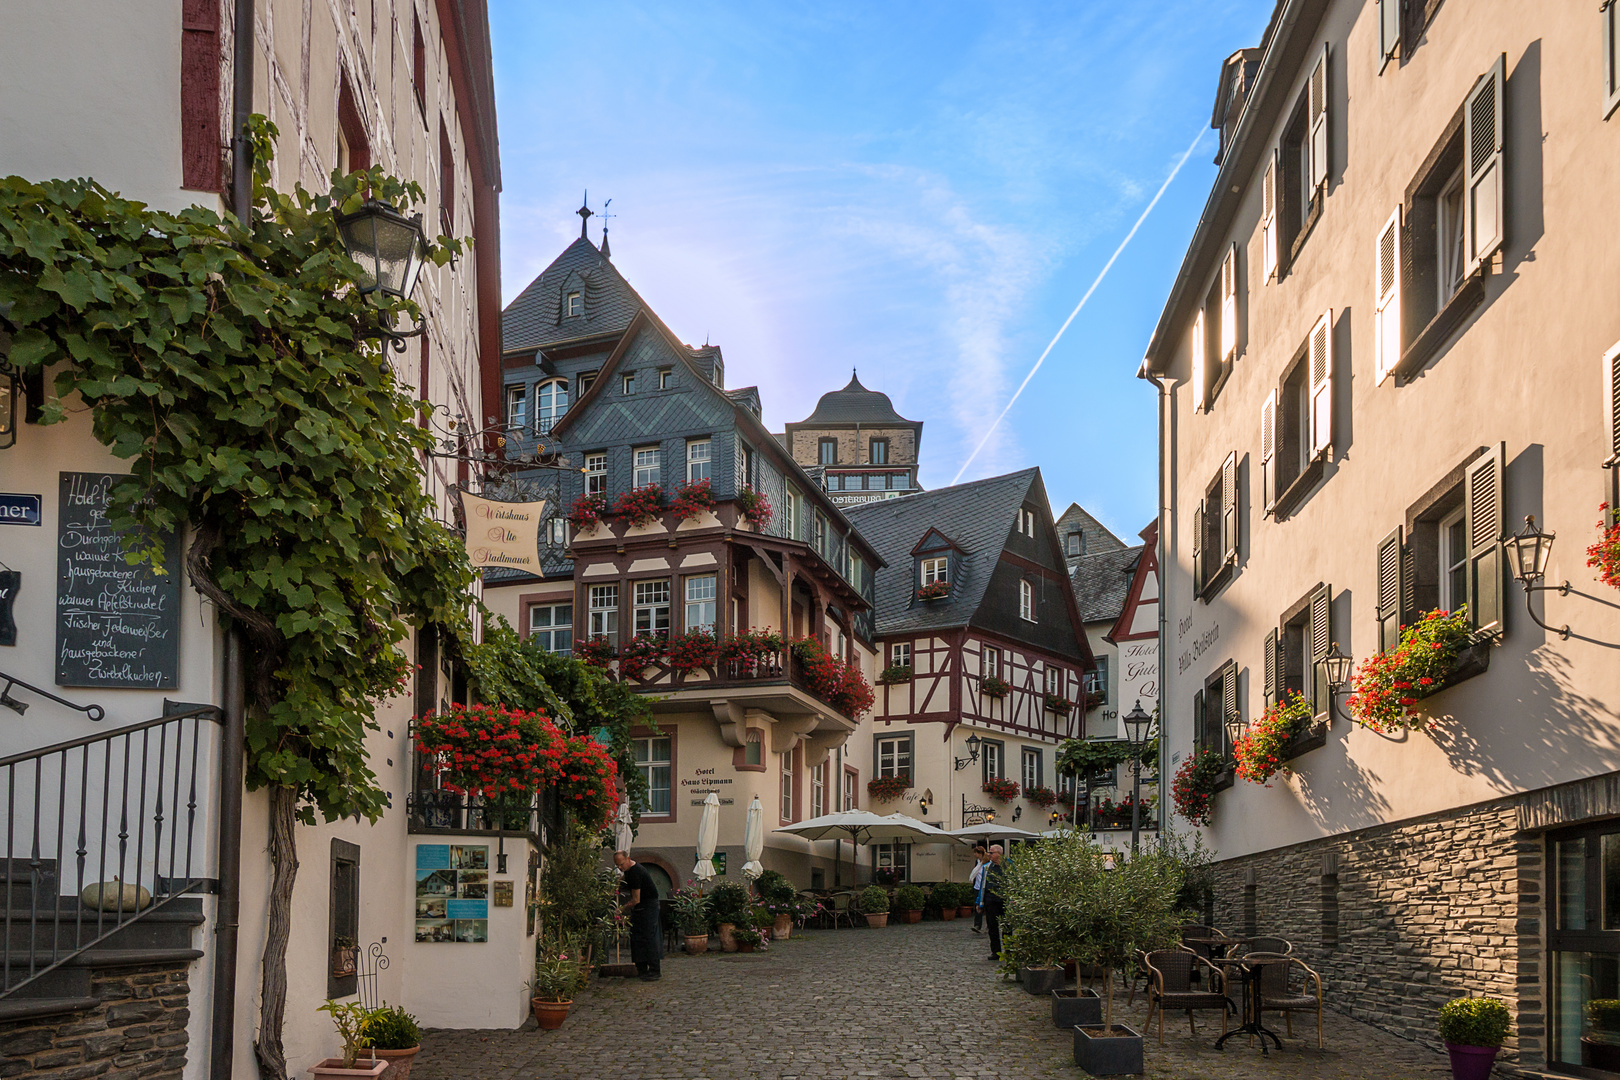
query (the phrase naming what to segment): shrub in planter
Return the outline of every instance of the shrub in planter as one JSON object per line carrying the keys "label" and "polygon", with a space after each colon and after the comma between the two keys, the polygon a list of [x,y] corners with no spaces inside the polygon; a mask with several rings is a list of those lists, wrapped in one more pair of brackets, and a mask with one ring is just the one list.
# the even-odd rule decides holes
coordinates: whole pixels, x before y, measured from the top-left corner
{"label": "shrub in planter", "polygon": [[1233,746],[1236,775],[1249,782],[1264,784],[1278,771],[1287,771],[1284,761],[1288,748],[1310,725],[1314,717],[1314,706],[1298,693],[1290,690],[1280,700],[1268,706],[1263,714]]}
{"label": "shrub in planter", "polygon": [[1216,781],[1225,767],[1225,759],[1213,750],[1203,750],[1190,755],[1179,768],[1173,783],[1173,795],[1176,812],[1195,826],[1208,826],[1212,819],[1212,800]]}
{"label": "shrub in planter", "polygon": [[1511,1015],[1506,1006],[1495,998],[1457,998],[1442,1006],[1439,1016],[1439,1031],[1450,1055],[1454,1080],[1484,1080],[1488,1077],[1495,1058],[1511,1027]]}
{"label": "shrub in planter", "polygon": [[1001,802],[1007,802],[1017,798],[1020,790],[1018,783],[1002,778],[993,778],[983,782],[982,791]]}
{"label": "shrub in planter", "polygon": [[1459,653],[1472,643],[1472,630],[1465,608],[1455,612],[1431,611],[1415,623],[1402,628],[1399,646],[1367,657],[1358,667],[1351,680],[1352,693],[1346,698],[1346,707],[1353,719],[1376,731],[1423,730],[1429,719],[1410,710],[1422,699],[1445,688]]}
{"label": "shrub in planter", "polygon": [[750,486],[746,486],[738,490],[734,500],[741,515],[756,528],[763,529],[772,519],[772,508],[767,496]]}
{"label": "shrub in planter", "polygon": [[752,952],[762,945],[765,939],[760,930],[749,926],[737,926],[732,932],[732,936],[737,946],[738,951],[747,953]]}
{"label": "shrub in planter", "polygon": [[574,526],[576,531],[583,531],[599,524],[612,513],[606,494],[591,494],[578,496],[572,504],[566,519]]}
{"label": "shrub in planter", "polygon": [[890,901],[889,894],[881,886],[871,885],[861,892],[858,898],[857,905],[862,914],[868,915],[887,914],[890,910]]}
{"label": "shrub in planter", "polygon": [[421,1033],[415,1018],[398,1006],[385,1006],[369,1011],[362,1025],[362,1032],[369,1041],[373,1055],[389,1062],[381,1080],[408,1080],[415,1057],[420,1049]]}
{"label": "shrub in planter", "polygon": [[710,480],[706,479],[684,483],[677,490],[676,495],[670,506],[671,512],[678,522],[701,516],[705,512],[714,510],[715,501]]}
{"label": "shrub in planter", "polygon": [[891,665],[883,669],[879,674],[878,681],[880,685],[893,685],[908,682],[912,676],[912,668],[908,665]]}
{"label": "shrub in planter", "polygon": [[723,882],[713,888],[708,897],[708,904],[712,926],[722,923],[740,924],[747,921],[750,908],[750,898],[746,887],[737,882]]}
{"label": "shrub in planter", "polygon": [[1598,570],[1600,582],[1620,590],[1620,512],[1611,512],[1607,503],[1599,507],[1603,515],[1598,524],[1601,539],[1587,549],[1588,567]]}
{"label": "shrub in planter", "polygon": [[898,774],[898,775],[875,777],[868,782],[867,788],[869,796],[875,801],[886,802],[900,797],[911,785],[910,774]]}
{"label": "shrub in planter", "polygon": [[622,494],[613,507],[613,515],[622,518],[631,526],[645,526],[657,518],[663,507],[663,488],[657,484],[647,484],[640,487],[632,488]]}
{"label": "shrub in planter", "polygon": [[920,917],[925,905],[926,899],[922,889],[915,885],[908,884],[897,887],[893,899],[893,909],[917,916],[907,920],[914,922]]}
{"label": "shrub in planter", "polygon": [[985,676],[980,683],[980,691],[983,696],[995,699],[1004,698],[1010,691],[1010,685],[998,677],[994,676]]}
{"label": "shrub in planter", "polygon": [[717,657],[717,643],[713,631],[700,629],[688,631],[671,639],[666,647],[666,656],[668,667],[684,676],[702,667],[713,666]]}

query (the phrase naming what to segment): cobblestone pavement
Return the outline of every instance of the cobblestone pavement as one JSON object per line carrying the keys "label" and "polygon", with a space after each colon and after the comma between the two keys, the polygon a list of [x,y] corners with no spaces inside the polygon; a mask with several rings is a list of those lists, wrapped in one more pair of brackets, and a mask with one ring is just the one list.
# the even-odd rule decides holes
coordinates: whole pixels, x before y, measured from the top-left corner
{"label": "cobblestone pavement", "polygon": [[[802,932],[755,955],[668,956],[659,983],[615,979],[596,982],[579,997],[561,1030],[541,1033],[531,1021],[519,1031],[429,1031],[411,1080],[526,1080],[532,1078],[579,1080],[625,1076],[643,1080],[811,1080],[852,1077],[1023,1080],[1027,1078],[1084,1076],[1072,1061],[1072,1034],[1052,1026],[1049,1003],[996,976],[985,937],[972,934],[963,920],[865,929]],[[1199,1036],[1190,1037],[1185,1013],[1167,1017],[1164,1048],[1151,1036],[1146,1040],[1148,1076],[1160,1080],[1231,1080],[1274,1077],[1301,1080],[1424,1080],[1450,1075],[1444,1056],[1329,1011],[1323,1051],[1314,1047],[1314,1019],[1296,1018],[1296,1032],[1311,1030],[1311,1040],[1284,1038],[1285,1050],[1263,1057],[1258,1046],[1234,1038],[1221,1053],[1211,1047],[1219,1030],[1213,1013],[1199,1019]],[[1121,998],[1115,1016],[1139,1028],[1146,1010],[1140,999],[1120,1016]]]}

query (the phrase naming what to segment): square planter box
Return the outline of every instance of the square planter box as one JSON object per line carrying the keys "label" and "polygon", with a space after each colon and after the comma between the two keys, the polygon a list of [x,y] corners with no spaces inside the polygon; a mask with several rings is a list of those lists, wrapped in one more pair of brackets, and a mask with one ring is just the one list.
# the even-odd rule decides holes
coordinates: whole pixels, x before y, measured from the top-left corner
{"label": "square planter box", "polygon": [[354,1068],[342,1068],[342,1057],[325,1059],[308,1070],[315,1080],[377,1080],[390,1066],[390,1060],[361,1058],[356,1061]]}
{"label": "square planter box", "polygon": [[1052,1012],[1054,1026],[1058,1028],[1072,1028],[1078,1026],[1100,1026],[1102,1021],[1102,1000],[1095,990],[1077,987],[1073,989],[1053,989],[1052,994]]}
{"label": "square planter box", "polygon": [[1108,1037],[1095,1037],[1083,1026],[1074,1026],[1074,1063],[1092,1076],[1139,1074],[1144,1073],[1143,1054],[1143,1040],[1140,1034],[1128,1026],[1115,1023],[1110,1030]]}
{"label": "square planter box", "polygon": [[1044,996],[1066,985],[1065,971],[1061,966],[1020,968],[1021,981],[1026,991],[1035,996]]}

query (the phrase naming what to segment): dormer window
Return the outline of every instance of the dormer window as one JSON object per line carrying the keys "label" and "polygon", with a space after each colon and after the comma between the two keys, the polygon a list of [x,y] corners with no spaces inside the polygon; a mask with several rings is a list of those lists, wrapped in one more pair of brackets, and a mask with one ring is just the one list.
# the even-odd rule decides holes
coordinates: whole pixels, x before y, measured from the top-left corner
{"label": "dormer window", "polygon": [[583,312],[582,292],[575,291],[567,294],[565,301],[565,313],[567,317],[579,317]]}
{"label": "dormer window", "polygon": [[1019,509],[1017,527],[1020,533],[1031,538],[1035,537],[1036,531],[1036,516],[1033,512],[1026,509]]}
{"label": "dormer window", "polygon": [[948,579],[948,560],[945,556],[921,559],[920,568],[920,585],[924,587],[937,583],[946,583]]}
{"label": "dormer window", "polygon": [[948,557],[944,556],[923,557],[919,561],[919,585],[917,591],[917,598],[926,601],[946,597],[950,591],[948,576]]}

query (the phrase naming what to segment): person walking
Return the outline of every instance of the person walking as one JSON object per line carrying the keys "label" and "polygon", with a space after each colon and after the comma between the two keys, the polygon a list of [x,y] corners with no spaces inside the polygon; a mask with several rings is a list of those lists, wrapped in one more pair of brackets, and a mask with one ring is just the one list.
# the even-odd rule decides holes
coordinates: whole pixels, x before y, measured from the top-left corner
{"label": "person walking", "polygon": [[977,898],[982,882],[982,877],[989,863],[989,858],[986,846],[982,843],[974,846],[973,853],[975,864],[969,875],[968,882],[975,896],[973,924],[971,928],[974,933],[982,933],[984,915]]}
{"label": "person walking", "polygon": [[662,950],[660,908],[657,887],[650,874],[625,851],[617,851],[614,856],[614,863],[622,873],[621,893],[625,898],[619,909],[621,914],[629,914],[631,927],[631,956],[642,981],[655,981],[661,978],[661,962]]}
{"label": "person walking", "polygon": [[1003,852],[1001,845],[993,845],[988,849],[989,861],[981,877],[978,907],[982,910],[987,924],[991,948],[990,960],[997,961],[1001,960],[1002,944],[1000,920],[1005,910],[1003,891],[1005,869],[1002,864]]}

